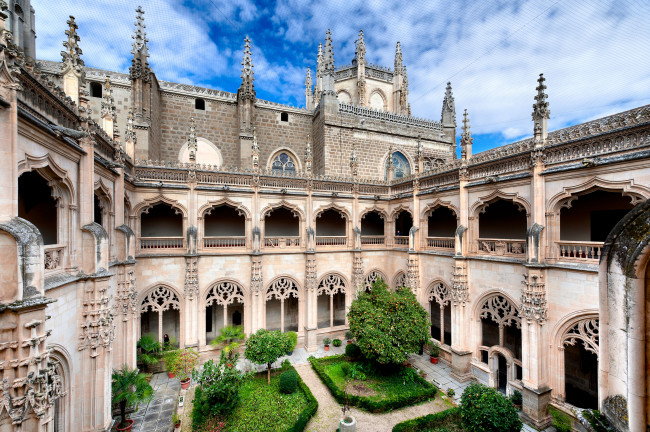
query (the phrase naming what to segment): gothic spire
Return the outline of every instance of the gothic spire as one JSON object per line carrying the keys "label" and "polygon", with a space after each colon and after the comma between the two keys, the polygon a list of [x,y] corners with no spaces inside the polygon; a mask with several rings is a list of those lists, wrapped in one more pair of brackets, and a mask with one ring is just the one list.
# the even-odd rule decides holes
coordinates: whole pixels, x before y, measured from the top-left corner
{"label": "gothic spire", "polygon": [[189,152],[189,158],[190,162],[195,163],[196,161],[197,146],[196,127],[194,117],[191,117],[190,128],[187,140],[187,145]]}
{"label": "gothic spire", "polygon": [[148,82],[151,70],[147,60],[149,56],[147,43],[148,41],[145,30],[146,26],[144,23],[144,11],[141,6],[137,6],[136,13],[135,31],[132,37],[133,40],[131,53],[133,54],[132,65],[129,70],[131,79],[139,79],[141,78]]}
{"label": "gothic spire", "polygon": [[317,71],[316,69],[317,78],[322,76],[323,72],[323,66],[324,60],[323,51],[323,47],[322,43],[319,43],[318,49],[317,60]]}
{"label": "gothic spire", "polygon": [[396,45],[395,59],[394,66],[394,73],[396,74],[400,74],[402,73],[403,65],[403,60],[402,56],[401,45],[399,41],[398,41]]}
{"label": "gothic spire", "polygon": [[256,95],[254,87],[254,78],[253,65],[250,47],[250,40],[247,35],[245,39],[244,55],[241,64],[242,65],[241,74],[242,81],[238,93],[243,99],[254,99]]}
{"label": "gothic spire", "polygon": [[355,43],[356,50],[355,51],[355,58],[358,64],[365,64],[365,58],[366,50],[364,38],[364,34],[361,29],[359,32],[358,38]]}
{"label": "gothic spire", "polygon": [[540,74],[538,79],[537,94],[534,98],[536,102],[533,106],[532,119],[536,121],[543,119],[550,119],[550,111],[548,108],[549,104],[547,100],[548,95],[544,92],[547,87],[544,83],[545,81],[543,74]]}
{"label": "gothic spire", "polygon": [[442,122],[443,126],[447,126],[454,127],[456,126],[455,107],[455,103],[452,91],[451,83],[448,81],[445,94],[443,101],[442,116]]}
{"label": "gothic spire", "polygon": [[306,89],[310,89],[308,90],[311,91],[312,84],[312,80],[310,67],[308,67],[306,75],[305,84]]}
{"label": "gothic spire", "polygon": [[70,28],[64,32],[68,38],[68,39],[62,43],[66,50],[61,52],[62,60],[63,63],[62,68],[64,73],[70,70],[78,74],[83,75],[84,69],[83,70],[84,62],[81,58],[82,51],[78,44],[80,38],[76,31],[78,28],[74,16],[70,15],[70,19],[66,22]]}
{"label": "gothic spire", "polygon": [[469,159],[472,154],[472,150],[473,138],[470,129],[471,129],[470,125],[469,116],[466,108],[463,114],[463,119],[462,132],[460,141],[461,151],[461,159]]}
{"label": "gothic spire", "polygon": [[333,46],[330,29],[328,29],[326,35],[326,41],[324,50],[323,69],[324,74],[333,74],[335,69],[334,55],[333,50]]}
{"label": "gothic spire", "polygon": [[101,104],[101,117],[103,118],[110,117],[114,122],[116,119],[116,109],[112,92],[110,81],[110,77],[106,75],[104,86],[103,96]]}
{"label": "gothic spire", "polygon": [[310,140],[310,136],[308,133],[307,140],[305,154],[305,170],[307,174],[311,174],[312,170],[312,164],[313,160],[311,144]]}
{"label": "gothic spire", "polygon": [[137,140],[134,126],[135,120],[134,111],[131,107],[128,112],[125,133],[125,141],[131,141],[135,144]]}

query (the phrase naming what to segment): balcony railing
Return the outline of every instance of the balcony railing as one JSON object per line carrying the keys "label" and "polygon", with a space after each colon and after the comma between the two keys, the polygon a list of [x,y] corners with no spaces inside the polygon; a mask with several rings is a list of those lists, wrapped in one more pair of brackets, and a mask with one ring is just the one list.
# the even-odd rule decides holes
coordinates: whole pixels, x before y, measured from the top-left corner
{"label": "balcony railing", "polygon": [[455,249],[455,239],[452,237],[426,237],[426,248],[436,249],[453,250]]}
{"label": "balcony railing", "polygon": [[526,241],[518,239],[494,239],[478,238],[478,252],[482,254],[486,254],[500,256],[508,256],[525,257],[526,251]]}
{"label": "balcony railing", "polygon": [[362,246],[369,245],[384,245],[385,243],[385,237],[382,235],[362,235],[361,238],[361,244]]}
{"label": "balcony railing", "polygon": [[158,249],[156,250],[165,249],[180,249],[184,248],[184,237],[140,237],[140,249],[145,250]]}
{"label": "balcony railing", "polygon": [[600,259],[603,242],[589,242],[585,241],[581,242],[569,241],[557,241],[557,251],[556,258],[563,260],[597,263]]}
{"label": "balcony railing", "polygon": [[394,244],[400,246],[407,246],[408,248],[409,242],[409,237],[407,236],[395,236],[394,239]]}
{"label": "balcony railing", "polygon": [[316,236],[316,246],[345,246],[347,243],[347,236]]}
{"label": "balcony railing", "polygon": [[212,237],[204,237],[203,246],[206,248],[229,248],[246,247],[246,240],[245,236],[228,236],[216,237],[210,236]]}
{"label": "balcony railing", "polygon": [[264,246],[271,248],[276,248],[299,247],[300,245],[300,237],[296,236],[284,237],[286,236],[278,237],[270,237],[266,236],[264,240]]}
{"label": "balcony railing", "polygon": [[47,273],[49,272],[63,269],[64,261],[64,256],[65,246],[61,245],[46,245],[44,249],[44,267]]}

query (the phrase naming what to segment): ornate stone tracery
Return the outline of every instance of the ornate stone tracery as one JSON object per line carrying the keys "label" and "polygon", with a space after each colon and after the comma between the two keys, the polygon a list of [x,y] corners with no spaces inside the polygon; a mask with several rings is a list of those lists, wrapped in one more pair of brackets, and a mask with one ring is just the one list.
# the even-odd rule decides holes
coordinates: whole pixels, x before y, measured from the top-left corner
{"label": "ornate stone tracery", "polygon": [[464,305],[469,301],[469,287],[467,279],[466,263],[457,261],[452,276],[451,297],[454,303]]}
{"label": "ornate stone tracery", "polygon": [[326,275],[324,278],[322,278],[318,286],[317,295],[334,295],[338,293],[346,293],[346,286],[345,282],[341,276],[337,274],[334,273]]}
{"label": "ornate stone tracery", "polygon": [[267,289],[266,294],[266,301],[271,300],[274,298],[280,300],[285,300],[291,297],[297,298],[299,297],[299,293],[297,284],[291,279],[287,277],[280,277],[275,280],[272,283]]}
{"label": "ornate stone tracery", "polygon": [[161,312],[172,309],[176,310],[180,310],[180,301],[177,295],[167,287],[163,285],[159,285],[149,292],[143,299],[141,303],[140,312],[143,313],[148,311]]}
{"label": "ornate stone tracery", "polygon": [[521,328],[521,317],[519,311],[516,306],[511,303],[507,298],[499,294],[495,294],[485,299],[479,313],[479,318],[484,319],[490,319],[499,325],[499,327],[508,326],[515,324],[517,328]]}
{"label": "ornate stone tracery", "polygon": [[521,298],[523,315],[530,321],[534,320],[541,324],[543,324],[548,318],[548,307],[546,297],[545,283],[544,285],[541,275],[530,275],[525,274],[524,276],[525,280],[523,281],[524,287]]}
{"label": "ornate stone tracery", "polygon": [[451,293],[447,285],[440,281],[435,282],[430,286],[428,296],[428,301],[430,302],[434,300],[441,306],[446,306],[451,303],[452,298]]}
{"label": "ornate stone tracery", "polygon": [[399,271],[394,278],[393,283],[394,290],[399,288],[408,286],[408,279],[406,273],[402,271]]}
{"label": "ornate stone tracery", "polygon": [[599,350],[599,318],[586,318],[578,321],[571,327],[567,330],[562,339],[562,346],[570,345],[574,346],[577,341],[581,341],[586,350],[598,356]]}
{"label": "ornate stone tracery", "polygon": [[385,275],[380,271],[376,269],[372,269],[366,276],[363,283],[364,285],[364,290],[366,291],[370,291],[372,287],[372,284],[381,278],[385,281],[387,280]]}
{"label": "ornate stone tracery", "polygon": [[211,305],[214,303],[221,306],[226,306],[237,302],[243,304],[244,302],[244,292],[242,288],[238,283],[231,281],[222,281],[212,286],[208,292],[206,299],[206,307]]}

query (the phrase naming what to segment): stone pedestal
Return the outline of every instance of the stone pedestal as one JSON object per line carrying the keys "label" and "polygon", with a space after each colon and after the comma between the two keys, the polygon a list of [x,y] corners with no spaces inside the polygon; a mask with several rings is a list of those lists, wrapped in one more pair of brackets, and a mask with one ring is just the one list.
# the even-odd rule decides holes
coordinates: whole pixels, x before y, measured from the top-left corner
{"label": "stone pedestal", "polygon": [[551,392],[551,388],[534,389],[524,386],[523,385],[522,390],[523,401],[522,406],[522,412],[525,422],[533,426],[537,429],[542,430],[548,427],[552,422],[552,417],[550,416],[548,407],[550,402]]}
{"label": "stone pedestal", "polygon": [[473,378],[471,372],[471,351],[458,351],[451,348],[451,377],[460,382],[465,382],[470,380]]}
{"label": "stone pedestal", "polygon": [[317,328],[313,328],[305,327],[304,345],[307,352],[316,352],[318,348],[317,339]]}

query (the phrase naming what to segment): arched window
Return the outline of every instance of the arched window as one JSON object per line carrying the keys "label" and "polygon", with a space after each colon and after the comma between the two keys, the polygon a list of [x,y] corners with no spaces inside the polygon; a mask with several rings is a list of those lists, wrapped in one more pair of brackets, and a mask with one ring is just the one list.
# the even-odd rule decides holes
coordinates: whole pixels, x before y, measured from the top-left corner
{"label": "arched window", "polygon": [[265,304],[266,310],[266,330],[294,331],[298,331],[298,326],[299,304],[298,300],[299,294],[297,284],[292,279],[285,277],[279,277],[271,283],[266,292],[266,300]]}
{"label": "arched window", "polygon": [[52,188],[48,185],[48,181],[35,171],[31,171],[21,174],[18,180],[18,216],[27,220],[35,225],[40,232],[43,238],[44,245],[50,245],[57,244],[58,238],[57,218],[58,220],[57,201],[52,195]]}
{"label": "arched window", "polygon": [[398,272],[394,279],[393,284],[393,288],[396,290],[403,287],[407,287],[408,285],[408,281],[407,276],[404,271],[399,271],[401,272]]}
{"label": "arched window", "polygon": [[163,335],[166,334],[180,340],[180,301],[176,293],[165,286],[160,285],[154,288],[145,296],[141,303],[140,311],[141,335],[151,334],[161,342],[163,341]]}
{"label": "arched window", "polygon": [[219,330],[224,327],[230,325],[239,326],[243,325],[244,303],[244,293],[242,288],[239,284],[229,281],[223,281],[212,286],[208,292],[206,299],[206,340],[208,343],[220,334]]}
{"label": "arched window", "polygon": [[446,285],[441,282],[436,282],[430,287],[428,300],[430,304],[431,326],[431,337],[444,345],[451,345],[452,341],[451,326],[451,296],[449,290]]}
{"label": "arched window", "polygon": [[317,310],[318,328],[329,328],[345,324],[345,298],[346,286],[342,277],[336,274],[329,274],[320,281],[317,292]]}
{"label": "arched window", "polygon": [[[407,176],[411,174],[411,170],[410,165],[406,157],[400,152],[392,152],[393,168],[393,178],[401,178]],[[388,159],[386,162],[386,178],[388,178]]]}
{"label": "arched window", "polygon": [[376,92],[373,92],[370,98],[369,103],[370,107],[381,111],[385,110],[385,102],[383,97],[380,92],[374,91]]}
{"label": "arched window", "polygon": [[580,408],[598,409],[598,368],[599,336],[599,320],[595,318],[587,318],[576,322],[564,335],[562,341],[562,347],[564,351],[565,391],[565,401]]}
{"label": "arched window", "polygon": [[296,165],[292,157],[286,152],[281,152],[272,159],[271,169],[274,174],[289,175],[295,175],[296,171]]}
{"label": "arched window", "polygon": [[378,279],[382,279],[383,281],[387,280],[386,276],[381,272],[378,270],[371,270],[366,276],[364,279],[364,290],[369,292],[372,288],[372,284],[378,280]]}

